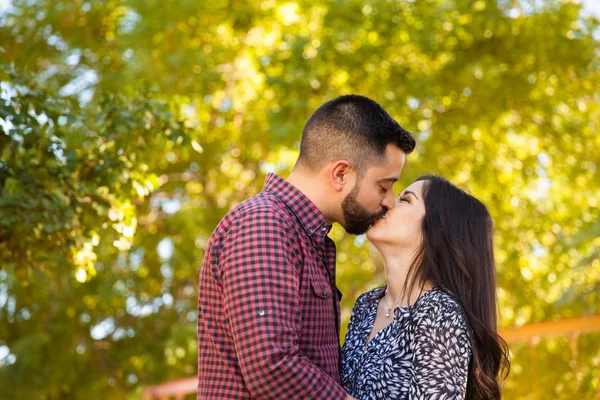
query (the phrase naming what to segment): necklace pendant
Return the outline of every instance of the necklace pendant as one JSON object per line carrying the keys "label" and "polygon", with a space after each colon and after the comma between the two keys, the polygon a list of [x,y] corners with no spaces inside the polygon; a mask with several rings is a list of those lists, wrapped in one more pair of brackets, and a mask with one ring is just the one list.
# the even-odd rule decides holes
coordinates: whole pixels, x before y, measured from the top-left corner
{"label": "necklace pendant", "polygon": [[391,311],[389,308],[385,314],[386,317],[389,317],[390,315],[390,311]]}

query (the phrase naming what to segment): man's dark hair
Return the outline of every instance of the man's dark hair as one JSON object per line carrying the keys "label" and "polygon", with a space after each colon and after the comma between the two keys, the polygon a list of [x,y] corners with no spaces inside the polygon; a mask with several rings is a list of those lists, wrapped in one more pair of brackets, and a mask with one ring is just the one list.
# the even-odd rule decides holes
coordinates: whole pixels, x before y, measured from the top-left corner
{"label": "man's dark hair", "polygon": [[414,150],[416,140],[376,102],[366,97],[357,95],[345,95],[334,99],[325,103],[316,110],[305,125],[303,132],[298,163],[313,171],[317,171],[328,163],[337,159],[347,159],[359,175],[363,175],[369,167],[383,164],[385,160],[385,151],[388,144],[393,144],[408,154]]}

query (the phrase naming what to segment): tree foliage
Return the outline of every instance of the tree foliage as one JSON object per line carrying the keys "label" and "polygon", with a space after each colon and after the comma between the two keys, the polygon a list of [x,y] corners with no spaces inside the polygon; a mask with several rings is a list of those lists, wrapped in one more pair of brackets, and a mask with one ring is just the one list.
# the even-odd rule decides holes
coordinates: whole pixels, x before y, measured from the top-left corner
{"label": "tree foliage", "polygon": [[[219,219],[234,205],[260,191],[266,172],[288,173],[296,158],[302,125],[318,105],[338,95],[357,92],[377,100],[419,140],[396,191],[424,172],[436,172],[465,187],[487,204],[495,220],[501,323],[502,327],[598,313],[600,286],[599,168],[600,162],[600,96],[598,21],[582,14],[580,5],[567,1],[384,1],[211,2],[138,0],[13,0],[0,14],[0,56],[3,61],[0,108],[0,397],[13,399],[124,398],[138,394],[141,386],[196,373],[196,284],[204,247]],[[513,368],[504,396],[517,399],[592,397],[599,389],[600,335],[582,335],[572,348],[566,338],[544,339],[532,349],[524,344],[512,344]],[[382,262],[363,237],[351,237],[338,227],[331,232],[338,246],[338,283],[343,293],[343,318],[347,322],[353,302],[360,293],[382,282]]]}

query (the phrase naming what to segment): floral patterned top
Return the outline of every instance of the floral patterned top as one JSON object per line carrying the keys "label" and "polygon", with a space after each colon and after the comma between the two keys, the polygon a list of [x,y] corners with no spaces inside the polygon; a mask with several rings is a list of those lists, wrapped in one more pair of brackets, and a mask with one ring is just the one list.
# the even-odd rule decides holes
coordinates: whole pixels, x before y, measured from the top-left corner
{"label": "floral patterned top", "polygon": [[357,300],[353,310],[345,341],[342,350],[342,365],[341,376],[343,385],[350,395],[360,400],[367,399],[465,399],[468,371],[472,353],[468,330],[462,310],[456,301],[441,288],[434,288],[422,294],[411,307],[399,307],[394,310],[394,318],[390,324],[381,330],[366,344],[367,339],[372,330],[382,289],[378,288],[361,295]]}

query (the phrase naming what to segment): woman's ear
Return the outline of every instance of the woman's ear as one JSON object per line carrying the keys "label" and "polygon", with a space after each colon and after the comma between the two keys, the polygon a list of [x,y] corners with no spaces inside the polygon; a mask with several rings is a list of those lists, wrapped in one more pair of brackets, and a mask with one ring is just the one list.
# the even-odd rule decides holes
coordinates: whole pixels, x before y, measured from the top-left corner
{"label": "woman's ear", "polygon": [[344,160],[340,160],[332,164],[330,172],[330,181],[333,188],[338,191],[342,191],[346,185],[353,185],[355,178],[356,173],[348,161]]}

